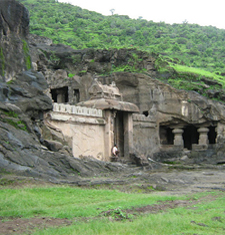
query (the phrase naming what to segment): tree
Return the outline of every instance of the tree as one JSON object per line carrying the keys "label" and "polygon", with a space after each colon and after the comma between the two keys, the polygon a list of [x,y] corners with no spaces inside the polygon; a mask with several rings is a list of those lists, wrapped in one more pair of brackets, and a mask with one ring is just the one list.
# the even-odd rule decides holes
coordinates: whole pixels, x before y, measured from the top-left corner
{"label": "tree", "polygon": [[175,43],[172,47],[172,51],[180,51],[180,47],[179,47],[178,43]]}
{"label": "tree", "polygon": [[110,11],[112,14],[113,15],[114,15],[115,9],[110,9]]}

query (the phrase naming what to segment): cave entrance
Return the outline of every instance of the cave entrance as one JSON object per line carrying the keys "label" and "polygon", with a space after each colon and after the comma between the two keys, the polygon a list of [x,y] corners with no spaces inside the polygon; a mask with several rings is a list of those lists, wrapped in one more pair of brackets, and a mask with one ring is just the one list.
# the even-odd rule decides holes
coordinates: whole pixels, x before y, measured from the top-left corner
{"label": "cave entrance", "polygon": [[80,93],[79,89],[74,89],[74,95],[73,93],[74,97],[74,102],[75,104],[79,102],[80,102]]}
{"label": "cave entrance", "polygon": [[117,111],[115,120],[114,133],[114,143],[118,145],[117,146],[119,150],[119,156],[122,157],[124,156],[124,113],[120,111]]}
{"label": "cave entrance", "polygon": [[172,128],[165,126],[160,126],[160,141],[162,145],[173,145],[174,143],[174,134],[172,132]]}
{"label": "cave entrance", "polygon": [[216,143],[216,139],[217,135],[216,128],[215,126],[211,126],[207,128],[209,128],[208,136],[209,144],[215,144]]}
{"label": "cave entrance", "polygon": [[197,127],[196,127],[192,125],[190,125],[186,126],[183,130],[184,130],[183,134],[184,148],[186,148],[190,150],[192,149],[192,144],[198,144],[199,136],[199,134],[197,130]]}
{"label": "cave entrance", "polygon": [[149,112],[147,111],[143,111],[143,116],[144,114],[147,118],[149,116]]}
{"label": "cave entrance", "polygon": [[66,85],[65,87],[53,89],[51,89],[51,93],[53,101],[57,103],[68,103],[68,88]]}

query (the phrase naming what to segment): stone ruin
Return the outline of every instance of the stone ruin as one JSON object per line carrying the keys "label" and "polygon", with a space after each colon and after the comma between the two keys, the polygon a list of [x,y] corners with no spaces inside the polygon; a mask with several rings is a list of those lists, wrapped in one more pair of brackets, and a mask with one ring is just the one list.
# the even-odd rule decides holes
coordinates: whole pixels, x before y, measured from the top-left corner
{"label": "stone ruin", "polygon": [[72,105],[60,103],[54,103],[53,110],[46,117],[49,123],[56,128],[61,130],[66,138],[69,140],[74,156],[91,156],[100,160],[109,161],[111,160],[111,150],[115,143],[117,144],[120,150],[120,155],[121,159],[129,160],[130,153],[133,153],[133,123],[132,114],[140,112],[139,111],[138,107],[134,104],[122,101],[122,96],[114,82],[109,86],[103,85],[95,79],[89,90],[90,99],[86,101],[81,102],[76,105]]}
{"label": "stone ruin", "polygon": [[[176,90],[165,84],[152,83],[148,90],[149,99],[148,104],[150,108],[148,111],[139,109],[137,105],[130,102],[123,101],[123,97],[126,97],[126,93],[122,94],[114,82],[108,85],[104,85],[95,78],[88,90],[90,98],[71,105],[69,99],[63,99],[64,102],[54,103],[54,109],[47,116],[50,123],[62,131],[70,143],[74,156],[90,156],[100,160],[111,161],[111,149],[115,142],[120,150],[120,161],[129,161],[135,155],[162,161],[171,156],[171,152],[181,158],[188,153],[214,150],[212,155],[216,153],[216,148],[219,137],[224,138],[224,109],[223,105],[207,99],[194,92],[186,92]],[[59,88],[57,93],[60,97],[65,96],[63,89]],[[51,90],[52,98],[54,93]],[[75,89],[79,94],[79,89]],[[57,100],[62,101],[61,97]]]}

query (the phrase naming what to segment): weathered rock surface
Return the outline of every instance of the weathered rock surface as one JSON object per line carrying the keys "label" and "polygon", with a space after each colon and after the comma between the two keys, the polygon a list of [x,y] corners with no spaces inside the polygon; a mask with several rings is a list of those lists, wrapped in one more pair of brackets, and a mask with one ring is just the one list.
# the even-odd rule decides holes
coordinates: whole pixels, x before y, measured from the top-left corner
{"label": "weathered rock surface", "polygon": [[[97,78],[104,84],[109,84],[113,81],[116,81],[116,84],[122,92],[124,96],[124,100],[128,101],[132,100],[133,103],[140,105],[143,101],[138,99],[141,94],[137,88],[139,80],[138,81],[138,76],[142,76],[141,74],[131,73],[134,71],[145,71],[147,80],[150,76],[154,77],[156,73],[154,65],[155,58],[151,54],[133,49],[121,49],[97,50],[91,49],[79,50],[75,50],[67,46],[60,44],[49,44],[46,38],[30,36],[29,39],[32,61],[36,66],[37,70],[43,73],[51,89],[62,87],[69,87],[69,93],[68,104],[74,104],[73,91],[75,88],[80,90],[80,101],[84,101],[89,99],[88,90],[94,79]],[[122,73],[125,68],[132,71],[130,72]],[[115,72],[120,69],[122,71]]]}
{"label": "weathered rock surface", "polygon": [[12,79],[17,73],[31,68],[31,61],[29,53],[29,49],[26,40],[29,30],[29,13],[27,9],[23,5],[18,2],[14,0],[1,0],[0,3],[0,64],[0,80],[8,81]]}

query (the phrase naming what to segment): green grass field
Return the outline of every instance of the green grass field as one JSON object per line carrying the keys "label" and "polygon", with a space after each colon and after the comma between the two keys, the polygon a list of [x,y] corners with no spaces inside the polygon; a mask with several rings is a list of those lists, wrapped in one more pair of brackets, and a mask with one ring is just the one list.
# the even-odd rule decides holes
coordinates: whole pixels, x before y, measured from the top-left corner
{"label": "green grass field", "polygon": [[[85,189],[74,187],[65,186],[51,187],[30,187],[15,189],[11,189],[2,187],[0,191],[0,216],[3,221],[12,220],[19,217],[24,219],[36,217],[57,218],[66,218],[72,221],[71,225],[67,226],[53,227],[49,227],[42,229],[37,228],[30,233],[35,235],[64,234],[69,235],[78,234],[87,235],[106,234],[132,234],[136,235],[141,234],[219,234],[225,234],[225,194],[221,192],[211,192],[194,195],[178,196],[163,196],[156,193],[145,194],[125,193],[114,190],[92,189]],[[134,208],[142,207],[148,205],[165,205],[181,200],[189,203],[185,207],[181,205],[170,209],[165,207],[152,212],[138,214]],[[127,209],[131,209],[128,213]],[[110,213],[106,214],[107,210]]]}

